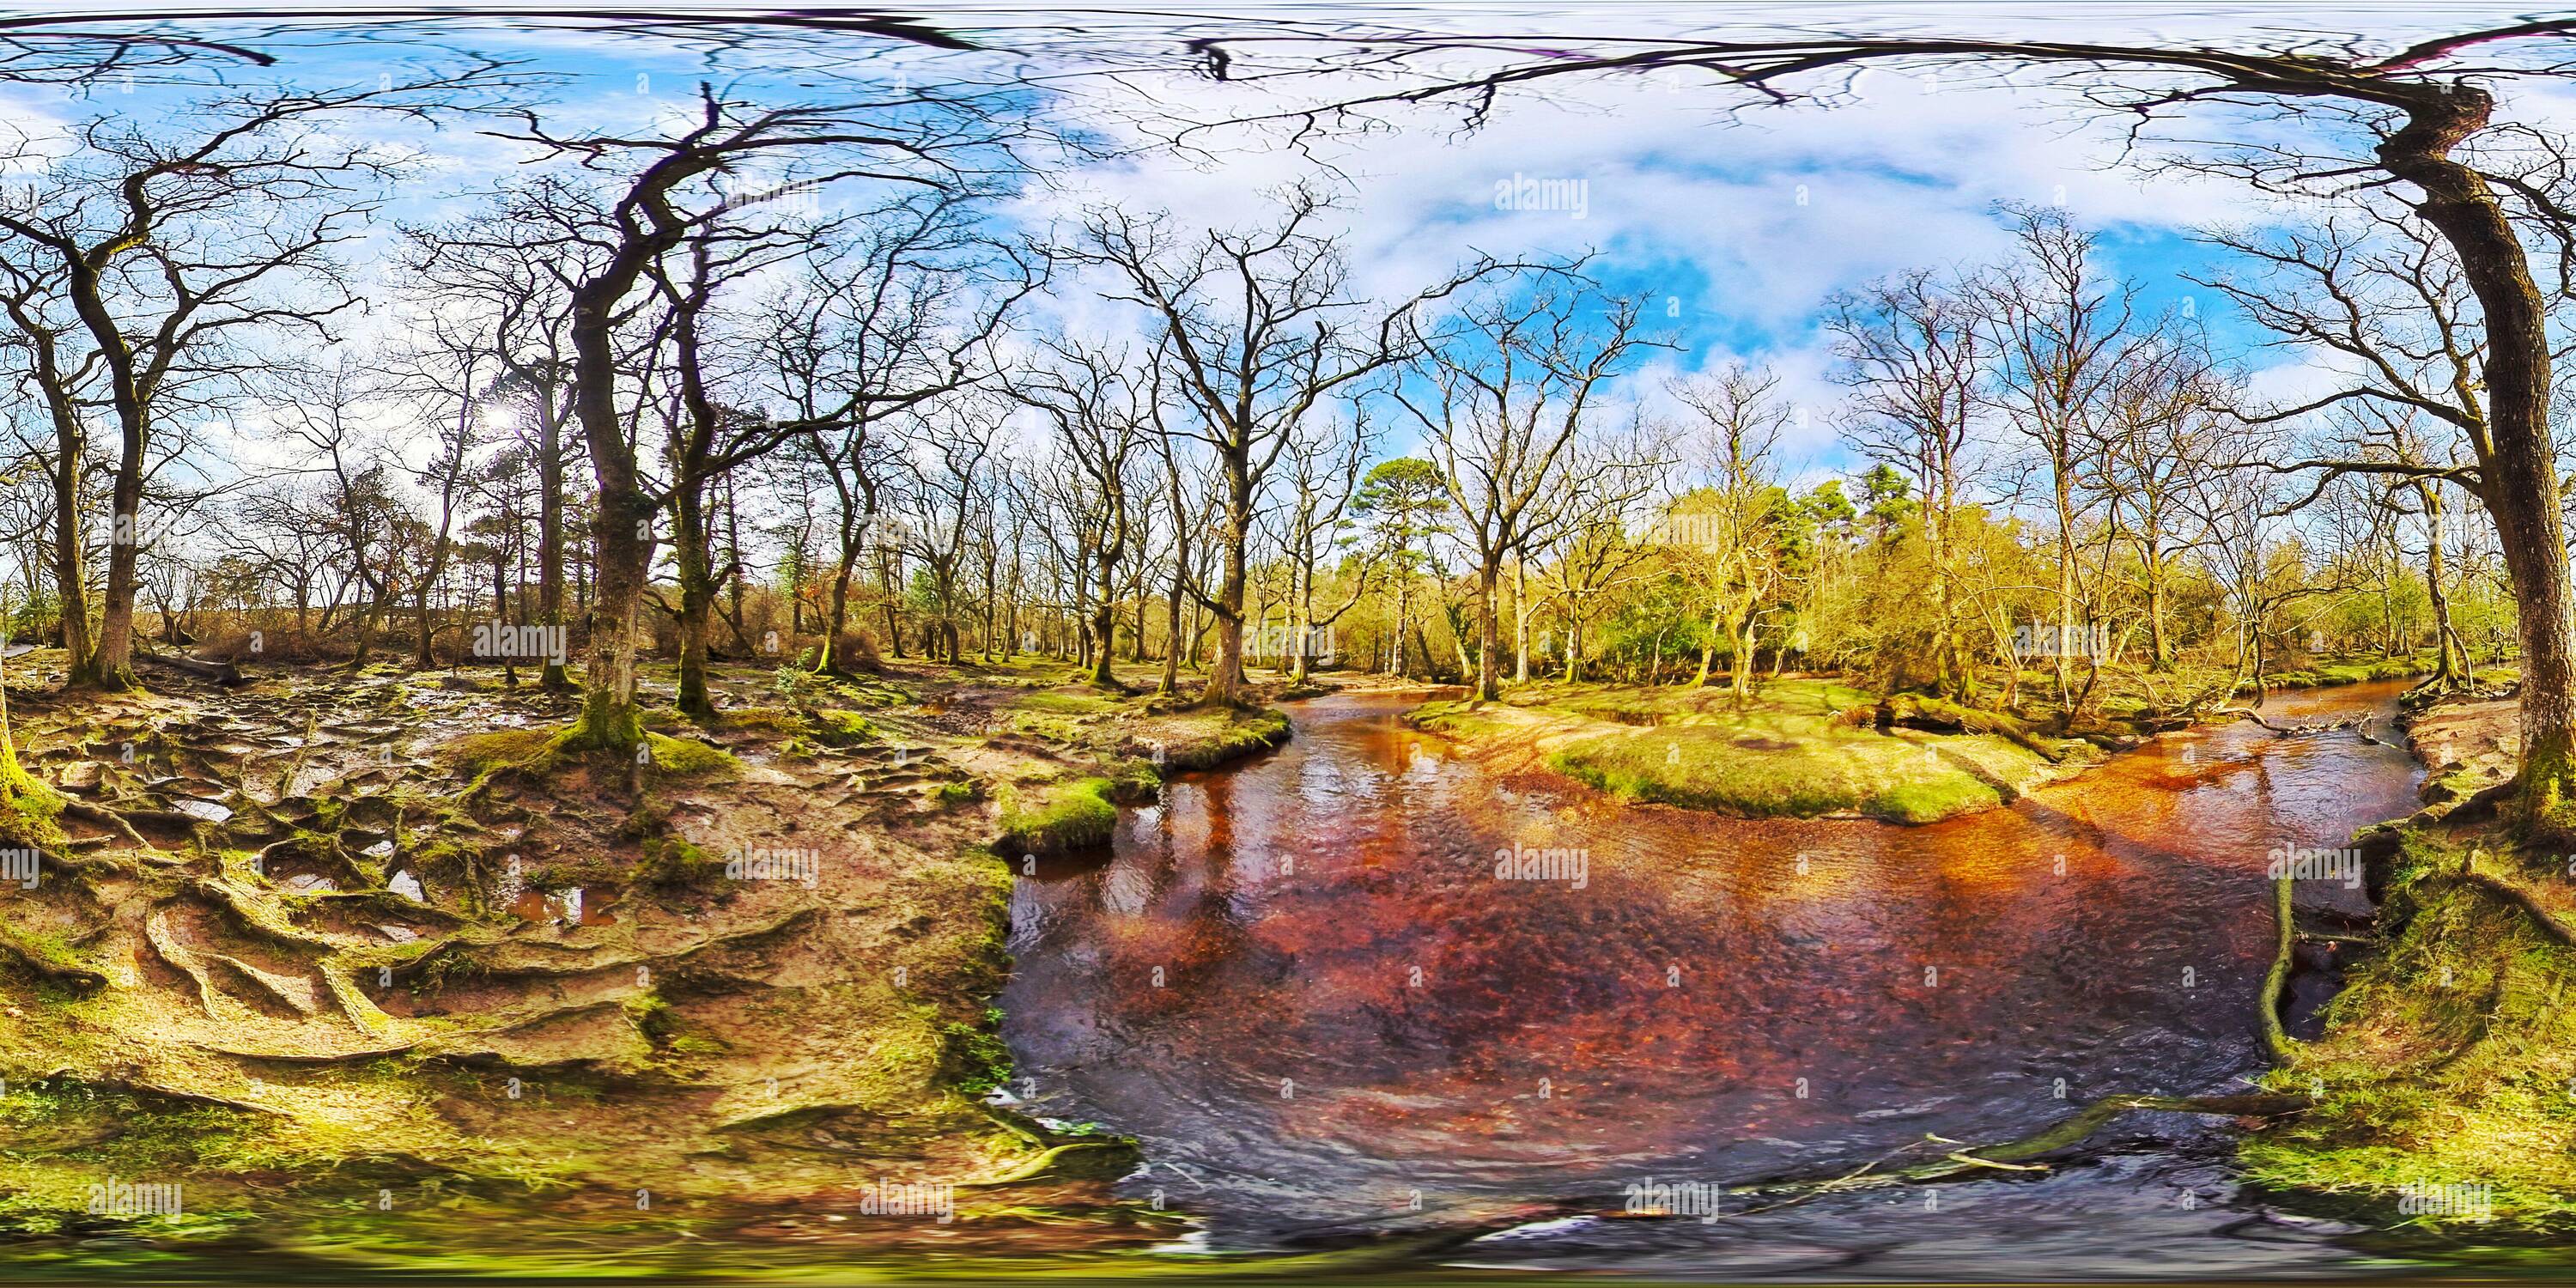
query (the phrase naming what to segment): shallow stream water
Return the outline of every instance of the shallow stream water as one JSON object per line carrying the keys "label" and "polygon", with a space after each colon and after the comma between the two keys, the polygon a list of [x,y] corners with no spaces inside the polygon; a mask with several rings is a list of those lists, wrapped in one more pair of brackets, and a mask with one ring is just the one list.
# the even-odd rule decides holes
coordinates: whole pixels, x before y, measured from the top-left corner
{"label": "shallow stream water", "polygon": [[[1204,1218],[1209,1250],[1289,1247],[1443,1222],[1502,1228],[1446,1261],[1661,1274],[2054,1275],[2306,1272],[2357,1265],[2344,1230],[2240,1199],[2228,1175],[2227,1124],[2176,1116],[2132,1116],[2050,1177],[1843,1196],[1714,1222],[1563,1220],[1513,1226],[1514,1214],[1647,1181],[1720,1183],[1848,1170],[1940,1139],[1975,1145],[2026,1136],[2106,1093],[2225,1094],[2265,1067],[2252,1002],[2273,946],[2266,864],[2287,847],[2340,850],[2355,827],[2410,812],[2419,775],[2409,755],[2344,732],[2282,739],[2249,723],[2177,734],[2003,808],[1920,828],[1847,820],[1742,820],[1612,801],[1564,782],[1493,777],[1401,719],[1413,698],[1344,696],[1293,704],[1295,740],[1256,762],[1171,783],[1161,804],[1125,813],[1109,856],[1045,866],[1017,886],[1007,1028],[1035,1112],[1136,1135],[1149,1161],[1122,1188]],[[2397,683],[2280,696],[2265,710],[2276,720],[2392,713]],[[2359,889],[2302,882],[2300,904],[2367,910]],[[2300,1011],[2331,991],[2330,973],[2303,983]]]}

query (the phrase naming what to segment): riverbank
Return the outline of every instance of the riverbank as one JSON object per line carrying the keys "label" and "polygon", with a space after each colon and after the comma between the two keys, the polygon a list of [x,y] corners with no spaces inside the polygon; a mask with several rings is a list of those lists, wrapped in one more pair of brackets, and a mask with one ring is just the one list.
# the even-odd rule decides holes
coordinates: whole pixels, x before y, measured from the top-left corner
{"label": "riverbank", "polygon": [[[1162,773],[1252,753],[1286,736],[1277,713],[1197,712],[1086,688],[1064,666],[904,667],[847,681],[720,666],[715,720],[653,719],[649,762],[612,764],[555,749],[570,701],[477,674],[268,670],[239,690],[168,679],[159,694],[69,698],[29,684],[60,657],[13,660],[10,708],[24,764],[71,802],[32,882],[0,896],[0,1124],[0,1237],[14,1266],[116,1267],[231,1248],[292,1264],[528,1273],[904,1258],[1133,1250],[1174,1237],[1176,1217],[1110,1194],[1133,1149],[1079,1124],[1047,1124],[1009,1109],[1010,1056],[996,1034],[1015,831],[1101,783],[1148,796]],[[117,1186],[169,1186],[175,1212],[98,1200]],[[1066,824],[1042,828],[1052,846],[1101,840]],[[651,701],[669,702],[670,676],[647,674]]]}
{"label": "riverbank", "polygon": [[1862,817],[1916,825],[2003,805],[2042,785],[2066,779],[2103,760],[2108,748],[2134,744],[2137,735],[2128,730],[2092,729],[2093,738],[2052,736],[2009,716],[1906,695],[1890,701],[1827,679],[1786,679],[1768,684],[1740,706],[1726,689],[1682,686],[1642,687],[1549,682],[1515,685],[1495,704],[1457,700],[1427,703],[1410,717],[1418,727],[1455,739],[1478,762],[1500,772],[1552,771],[1621,798],[1757,817]]}
{"label": "riverbank", "polygon": [[2313,1108],[2247,1138],[2240,1151],[2251,1182],[2306,1207],[2386,1225],[2392,1207],[2402,1227],[2480,1231],[2491,1240],[2561,1239],[2576,1226],[2576,1018],[2568,1007],[2576,985],[2576,898],[2567,855],[2522,850],[2477,795],[2511,777],[2518,716],[2511,698],[2442,702],[2409,717],[2410,746],[2427,767],[2423,810],[2408,820],[2365,830],[2355,838],[2379,901],[2375,923],[2317,1040],[2298,1044],[2290,1061],[2264,1079],[2268,1088],[2313,1096]]}
{"label": "riverbank", "polygon": [[[1417,727],[1452,738],[1479,762],[1501,772],[1549,771],[1626,800],[1666,804],[1748,817],[1857,818],[1918,825],[2006,805],[2039,787],[2071,778],[2179,722],[2170,710],[2188,694],[2222,692],[2226,671],[2180,669],[2160,679],[2161,690],[2102,694],[2098,715],[2070,727],[1912,694],[1880,696],[1826,677],[1767,681],[1740,704],[1724,686],[1651,686],[1543,681],[1513,685],[1497,703],[1451,700],[1428,703],[1411,716]],[[2430,656],[2331,661],[2267,678],[2271,692],[2337,687],[2429,673]],[[2052,677],[2034,671],[2023,678],[2029,694],[2043,693]]]}

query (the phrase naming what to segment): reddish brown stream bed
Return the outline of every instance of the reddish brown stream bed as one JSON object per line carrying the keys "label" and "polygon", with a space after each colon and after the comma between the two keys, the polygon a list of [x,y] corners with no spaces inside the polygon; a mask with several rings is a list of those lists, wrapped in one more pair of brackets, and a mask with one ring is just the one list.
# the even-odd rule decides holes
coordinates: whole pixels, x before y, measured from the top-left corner
{"label": "reddish brown stream bed", "polygon": [[[1046,867],[1017,885],[1007,1029],[1034,1112],[1136,1135],[1149,1163],[1125,1188],[1207,1218],[1212,1248],[1278,1246],[1427,1222],[1496,1220],[1549,1197],[1618,1192],[1631,1181],[1729,1181],[1853,1168],[1931,1134],[1972,1145],[2024,1136],[2107,1092],[2226,1092],[2263,1067],[2252,1002],[2272,947],[2266,856],[2284,846],[2340,848],[2354,827],[2409,812],[2417,773],[2408,755],[2346,733],[2284,740],[2248,724],[2177,735],[1999,810],[1916,829],[1859,821],[1740,820],[1610,801],[1562,782],[1496,780],[1402,722],[1405,699],[1345,696],[1294,704],[1295,740],[1260,761],[1171,783],[1161,805],[1125,813],[1110,854]],[[1721,1223],[1557,1221],[1477,1244],[1456,1262],[1740,1273],[2013,1274],[2315,1269],[2339,1263],[2325,1227],[2231,1205],[2222,1125],[2148,1117],[2103,1138],[2098,1155],[2051,1178],[1844,1198]],[[2276,719],[2393,711],[2394,683],[2276,698]],[[1540,879],[1497,879],[1497,850],[1538,850]],[[2358,891],[2303,882],[2301,904],[2363,908]],[[2002,1226],[2020,1251],[1993,1262]]]}

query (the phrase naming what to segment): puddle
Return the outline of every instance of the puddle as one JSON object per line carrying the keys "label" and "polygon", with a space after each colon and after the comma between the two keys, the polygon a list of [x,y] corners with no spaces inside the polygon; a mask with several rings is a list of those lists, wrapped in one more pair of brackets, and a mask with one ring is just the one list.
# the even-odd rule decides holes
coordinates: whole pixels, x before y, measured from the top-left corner
{"label": "puddle", "polygon": [[563,890],[549,891],[532,888],[521,891],[511,902],[511,911],[524,921],[558,923],[584,926],[617,924],[608,910],[617,902],[612,894],[604,894],[592,899],[584,887],[572,887]]}
{"label": "puddle", "polygon": [[206,822],[221,823],[232,817],[234,811],[216,802],[197,798],[180,796],[171,798],[171,808],[175,811]]}

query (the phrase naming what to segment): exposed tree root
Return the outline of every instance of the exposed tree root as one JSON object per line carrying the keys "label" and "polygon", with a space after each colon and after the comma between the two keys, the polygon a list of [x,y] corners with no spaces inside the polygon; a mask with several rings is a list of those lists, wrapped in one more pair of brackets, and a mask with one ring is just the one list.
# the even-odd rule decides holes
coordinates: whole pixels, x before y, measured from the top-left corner
{"label": "exposed tree root", "polygon": [[2526,892],[2504,881],[2476,871],[2464,871],[2457,874],[2460,880],[2515,906],[2525,913],[2538,931],[2561,947],[2576,948],[2576,935]]}
{"label": "exposed tree root", "polygon": [[[213,965],[221,967],[243,983],[247,990],[263,1000],[292,1012],[299,1019],[309,1019],[318,1013],[317,1000],[310,995],[309,980],[280,976],[229,955],[215,954],[208,959]],[[301,993],[295,988],[299,983],[307,986]]]}
{"label": "exposed tree root", "polygon": [[1036,1178],[1053,1169],[1060,1160],[1070,1154],[1087,1150],[1109,1150],[1132,1151],[1133,1146],[1124,1141],[1074,1141],[1055,1145],[999,1176],[976,1181],[956,1182],[956,1188],[965,1189],[1001,1187],[1022,1183]]}
{"label": "exposed tree root", "polygon": [[2288,1036],[2280,1017],[2280,1004],[2287,990],[2297,936],[2293,906],[2294,881],[2284,875],[2274,881],[2274,909],[2277,939],[2276,954],[2264,980],[2258,999],[2258,1015],[2266,1045],[2275,1060],[2285,1065],[2296,1061],[2298,1054],[2297,1044]]}
{"label": "exposed tree root", "polygon": [[360,1063],[409,1054],[419,1047],[420,1043],[412,1042],[389,1046],[342,1052],[312,1052],[306,1051],[272,1052],[250,1050],[200,1043],[197,1049],[236,1059],[266,1063],[316,1067]]}
{"label": "exposed tree root", "polygon": [[0,934],[0,957],[4,957],[44,980],[62,985],[80,993],[94,992],[105,987],[108,981],[104,975],[82,968],[51,961],[23,947],[7,936]]}
{"label": "exposed tree root", "polygon": [[180,943],[167,924],[170,901],[153,906],[145,915],[144,922],[146,943],[164,964],[186,977],[192,983],[200,1009],[209,1019],[220,1018],[215,999],[218,991],[192,951]]}
{"label": "exposed tree root", "polygon": [[64,802],[63,811],[66,815],[112,829],[129,841],[135,848],[148,852],[157,852],[158,847],[144,838],[124,815],[112,810],[67,797]]}
{"label": "exposed tree root", "polygon": [[227,1109],[240,1112],[278,1118],[292,1117],[284,1111],[234,1098],[192,1091],[155,1083],[117,1078],[91,1078],[81,1080],[88,1086],[101,1090],[144,1098]]}
{"label": "exposed tree root", "polygon": [[669,954],[623,954],[602,959],[568,962],[498,961],[487,955],[503,951],[541,949],[584,951],[588,946],[509,941],[448,940],[418,958],[393,968],[396,981],[405,983],[458,971],[475,977],[502,979],[566,979],[646,966],[657,970],[684,965],[705,954],[731,948],[755,947],[772,938],[800,928],[823,915],[820,909],[808,907],[794,911],[765,925],[708,937],[689,947]]}

